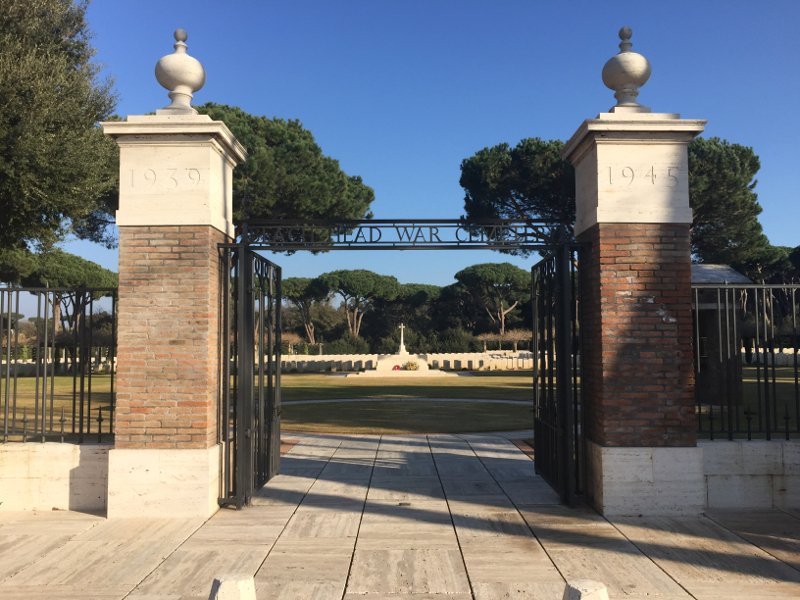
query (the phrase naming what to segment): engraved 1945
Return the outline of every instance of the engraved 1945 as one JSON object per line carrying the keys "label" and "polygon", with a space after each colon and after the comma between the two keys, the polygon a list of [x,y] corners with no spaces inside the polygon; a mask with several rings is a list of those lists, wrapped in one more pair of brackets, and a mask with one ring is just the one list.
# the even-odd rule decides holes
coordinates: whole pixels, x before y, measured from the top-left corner
{"label": "engraved 1945", "polygon": [[649,165],[637,168],[627,165],[625,166],[608,166],[601,172],[603,177],[609,185],[622,187],[637,184],[672,187],[678,186],[681,173],[680,167],[676,165],[661,166]]}

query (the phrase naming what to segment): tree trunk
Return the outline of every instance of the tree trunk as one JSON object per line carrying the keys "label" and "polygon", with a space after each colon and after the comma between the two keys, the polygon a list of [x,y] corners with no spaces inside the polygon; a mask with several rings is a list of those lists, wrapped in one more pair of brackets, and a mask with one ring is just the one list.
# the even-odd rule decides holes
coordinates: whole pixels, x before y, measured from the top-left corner
{"label": "tree trunk", "polygon": [[354,327],[355,316],[356,308],[352,309],[353,312],[351,314],[351,309],[345,306],[345,311],[347,322],[348,327],[348,331],[352,334]]}
{"label": "tree trunk", "polygon": [[518,301],[516,301],[507,309],[503,311],[503,305],[501,301],[498,313],[500,324],[500,335],[503,336],[505,335],[505,321],[506,315],[510,313],[518,304]]}
{"label": "tree trunk", "polygon": [[363,310],[356,313],[354,321],[353,337],[358,337],[364,314]]}
{"label": "tree trunk", "polygon": [[315,325],[310,321],[304,322],[304,327],[307,338],[309,344],[314,345],[316,344],[315,337]]}

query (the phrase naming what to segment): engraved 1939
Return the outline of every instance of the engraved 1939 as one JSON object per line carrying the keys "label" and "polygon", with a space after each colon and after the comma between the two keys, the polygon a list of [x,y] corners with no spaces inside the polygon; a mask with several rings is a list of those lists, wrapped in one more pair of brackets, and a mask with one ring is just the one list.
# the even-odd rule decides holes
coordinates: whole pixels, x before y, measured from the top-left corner
{"label": "engraved 1939", "polygon": [[161,168],[159,169],[147,168],[145,169],[130,169],[130,186],[135,188],[146,189],[156,188],[160,190],[193,187],[199,185],[201,181],[201,173],[199,169],[195,168]]}
{"label": "engraved 1939", "polygon": [[682,172],[679,166],[675,165],[658,166],[654,165],[649,165],[637,167],[627,166],[612,166],[604,167],[601,171],[601,176],[608,185],[624,187],[634,185],[646,185],[672,187],[678,186]]}

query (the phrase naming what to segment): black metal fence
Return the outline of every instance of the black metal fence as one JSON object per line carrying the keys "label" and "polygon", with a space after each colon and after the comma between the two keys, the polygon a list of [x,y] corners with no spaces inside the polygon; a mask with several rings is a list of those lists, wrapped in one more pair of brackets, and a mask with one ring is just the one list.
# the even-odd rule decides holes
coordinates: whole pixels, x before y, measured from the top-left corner
{"label": "black metal fence", "polygon": [[278,472],[280,455],[280,424],[281,408],[280,385],[281,345],[281,268],[261,257],[243,245],[224,245],[220,249],[221,270],[220,295],[220,350],[219,441],[223,448],[222,486],[219,501],[221,505],[234,505],[238,507],[249,504],[255,491]]}
{"label": "black metal fence", "polygon": [[584,471],[585,467],[582,437],[582,409],[580,391],[580,355],[578,309],[579,294],[577,272],[577,250],[568,246],[557,248],[553,255],[534,266],[532,272],[534,379],[534,447],[536,459],[536,469],[559,493],[563,501],[571,504],[577,495],[583,492]]}
{"label": "black metal fence", "polygon": [[800,285],[725,285],[695,284],[693,288],[693,305],[695,336],[696,412],[698,416],[700,438],[712,439],[800,439],[800,376],[798,350],[800,343]]}
{"label": "black metal fence", "polygon": [[3,442],[20,441],[103,442],[112,441],[115,390],[117,289],[7,288],[0,288],[0,425]]}

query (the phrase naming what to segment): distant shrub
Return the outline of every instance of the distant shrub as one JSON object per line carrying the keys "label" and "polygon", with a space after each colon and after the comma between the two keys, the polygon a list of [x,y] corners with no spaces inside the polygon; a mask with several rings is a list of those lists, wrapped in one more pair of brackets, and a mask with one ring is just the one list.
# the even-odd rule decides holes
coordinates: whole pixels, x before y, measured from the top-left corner
{"label": "distant shrub", "polygon": [[346,336],[325,344],[325,354],[369,354],[370,350],[368,342],[360,337]]}
{"label": "distant shrub", "polygon": [[456,353],[476,351],[478,347],[477,341],[471,333],[461,328],[449,328],[437,334],[432,334],[428,337],[429,347],[428,352],[447,353]]}

